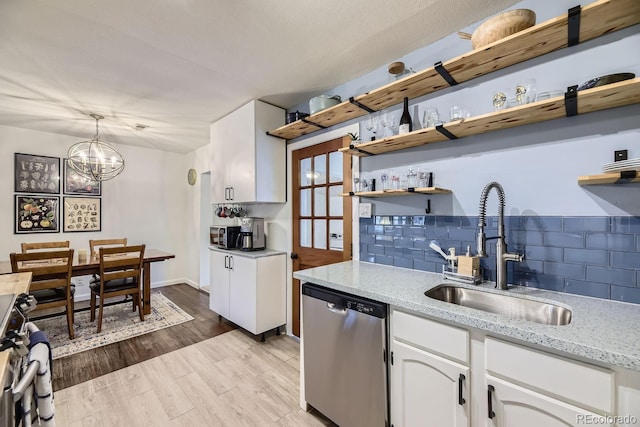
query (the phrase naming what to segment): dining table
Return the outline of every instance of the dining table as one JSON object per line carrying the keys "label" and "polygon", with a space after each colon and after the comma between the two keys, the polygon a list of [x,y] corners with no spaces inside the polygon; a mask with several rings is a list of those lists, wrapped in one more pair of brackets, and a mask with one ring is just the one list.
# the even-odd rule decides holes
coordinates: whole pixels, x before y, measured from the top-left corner
{"label": "dining table", "polygon": [[[151,264],[175,258],[175,255],[158,249],[145,249],[143,261],[142,288],[143,298],[143,314],[147,315],[151,313]],[[100,264],[99,257],[95,256],[87,257],[86,261],[80,262],[76,253],[72,267],[72,277],[84,276],[88,275],[99,274]],[[11,261],[0,261],[0,274],[5,274],[12,273]]]}

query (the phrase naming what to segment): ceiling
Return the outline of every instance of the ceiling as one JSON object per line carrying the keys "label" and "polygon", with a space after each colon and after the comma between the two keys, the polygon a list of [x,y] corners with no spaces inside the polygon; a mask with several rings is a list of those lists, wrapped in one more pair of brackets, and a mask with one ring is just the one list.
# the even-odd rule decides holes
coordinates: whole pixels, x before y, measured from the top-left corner
{"label": "ceiling", "polygon": [[[49,0],[45,1],[1,0],[0,8],[0,124],[70,136],[70,142],[91,138],[95,132],[95,122],[88,114],[96,113],[106,117],[100,124],[100,137],[108,142],[186,153],[209,142],[209,124],[252,99],[261,99],[286,108],[305,102],[311,97],[358,77],[514,4],[517,0],[306,0]],[[147,129],[137,130],[137,125],[146,125]]]}

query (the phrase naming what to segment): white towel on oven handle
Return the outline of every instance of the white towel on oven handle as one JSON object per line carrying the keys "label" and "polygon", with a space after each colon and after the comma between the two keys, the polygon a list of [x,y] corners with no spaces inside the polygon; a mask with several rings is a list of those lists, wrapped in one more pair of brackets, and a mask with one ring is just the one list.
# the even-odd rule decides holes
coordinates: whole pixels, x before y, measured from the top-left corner
{"label": "white towel on oven handle", "polygon": [[36,399],[36,403],[40,426],[47,427],[55,427],[55,412],[54,397],[51,376],[51,350],[46,335],[40,331],[33,325],[27,324],[28,329],[32,332],[30,338],[31,342],[28,358],[28,366],[32,363],[39,362],[39,367],[33,385],[33,394]]}

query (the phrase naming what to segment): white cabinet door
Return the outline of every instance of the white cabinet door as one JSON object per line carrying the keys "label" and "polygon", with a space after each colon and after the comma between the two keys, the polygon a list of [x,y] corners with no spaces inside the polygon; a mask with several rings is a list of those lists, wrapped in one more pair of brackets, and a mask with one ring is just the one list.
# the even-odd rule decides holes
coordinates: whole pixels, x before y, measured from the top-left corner
{"label": "white cabinet door", "polygon": [[256,159],[255,152],[256,148],[255,125],[255,103],[249,103],[236,110],[224,118],[224,142],[226,153],[225,160],[227,172],[227,179],[229,198],[236,203],[252,202],[256,200],[255,188]]}
{"label": "white cabinet door", "polygon": [[[514,426],[521,427],[561,427],[592,424],[609,425],[601,416],[586,410],[496,378],[491,376],[487,375],[487,387],[492,391],[487,393],[487,411],[486,426],[491,427],[510,427]],[[489,418],[489,411],[493,412],[493,418]]]}
{"label": "white cabinet door", "polygon": [[463,365],[458,364],[395,340],[392,344],[393,358],[393,364],[391,368],[391,412],[392,424],[396,427],[429,426],[449,426],[456,427],[469,426],[470,390],[470,381],[469,369]]}
{"label": "white cabinet door", "polygon": [[210,251],[211,263],[210,284],[211,288],[210,293],[210,308],[217,313],[225,318],[229,318],[229,270],[227,267],[229,263],[229,256],[223,253],[215,251]]}
{"label": "white cabinet door", "polygon": [[225,201],[225,189],[227,186],[226,178],[225,155],[223,142],[225,137],[223,130],[223,124],[222,119],[220,121],[213,123],[210,127],[210,175],[210,199],[212,203],[221,203]]}
{"label": "white cabinet door", "polygon": [[285,110],[257,100],[241,107],[211,125],[210,130],[211,182],[211,203],[233,202],[238,203],[271,202],[285,202],[286,144],[284,140],[267,135],[265,131],[277,128],[284,124]]}
{"label": "white cabinet door", "polygon": [[254,129],[255,135],[255,174],[254,183],[255,201],[264,202],[282,203],[286,202],[286,141],[267,135],[267,131],[272,130],[284,125],[285,110],[256,100]]}
{"label": "white cabinet door", "polygon": [[241,256],[231,256],[230,277],[229,307],[230,307],[229,319],[243,328],[254,334],[258,333],[256,329],[256,306],[258,302],[256,296],[256,289],[258,285],[256,272],[257,268],[257,260]]}
{"label": "white cabinet door", "polygon": [[280,254],[271,256],[259,258],[257,268],[257,287],[256,291],[257,305],[256,328],[259,332],[269,330],[286,323],[286,254]]}

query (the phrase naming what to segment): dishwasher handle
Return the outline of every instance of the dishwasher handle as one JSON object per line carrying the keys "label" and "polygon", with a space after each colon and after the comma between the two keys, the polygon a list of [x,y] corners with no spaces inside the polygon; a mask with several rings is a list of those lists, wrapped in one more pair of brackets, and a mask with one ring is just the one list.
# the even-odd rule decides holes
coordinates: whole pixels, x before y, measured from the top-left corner
{"label": "dishwasher handle", "polygon": [[326,305],[328,310],[334,313],[339,314],[345,314],[347,313],[347,309],[345,308],[337,308],[335,303],[331,302],[327,302],[327,304]]}

